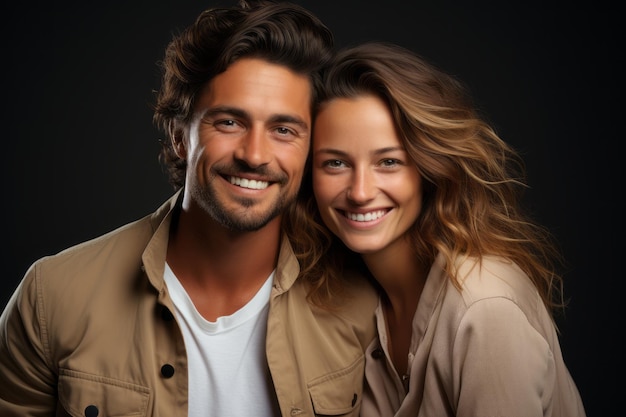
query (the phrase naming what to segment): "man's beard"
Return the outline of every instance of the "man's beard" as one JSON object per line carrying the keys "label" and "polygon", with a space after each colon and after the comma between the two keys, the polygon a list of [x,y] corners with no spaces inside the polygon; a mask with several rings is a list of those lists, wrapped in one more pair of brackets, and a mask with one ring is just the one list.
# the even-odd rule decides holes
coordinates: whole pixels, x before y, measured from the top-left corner
{"label": "man's beard", "polygon": [[222,204],[212,186],[212,181],[202,187],[197,185],[190,191],[195,195],[193,197],[204,210],[216,221],[224,227],[232,231],[249,232],[261,229],[278,216],[282,214],[291,203],[295,201],[296,195],[280,195],[271,207],[263,212],[255,211],[254,207],[257,202],[255,199],[240,197],[237,199],[241,209],[235,210],[230,210]]}

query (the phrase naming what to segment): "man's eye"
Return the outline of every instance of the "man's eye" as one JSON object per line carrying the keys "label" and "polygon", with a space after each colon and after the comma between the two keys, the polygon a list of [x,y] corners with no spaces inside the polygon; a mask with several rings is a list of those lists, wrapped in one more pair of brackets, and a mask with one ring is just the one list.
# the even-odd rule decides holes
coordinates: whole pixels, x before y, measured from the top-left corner
{"label": "man's eye", "polygon": [[225,119],[223,120],[217,120],[213,123],[216,125],[225,126],[233,126],[237,123],[234,120],[230,119]]}
{"label": "man's eye", "polygon": [[283,137],[293,137],[298,136],[298,133],[292,129],[288,127],[282,126],[275,128],[275,132],[280,136]]}

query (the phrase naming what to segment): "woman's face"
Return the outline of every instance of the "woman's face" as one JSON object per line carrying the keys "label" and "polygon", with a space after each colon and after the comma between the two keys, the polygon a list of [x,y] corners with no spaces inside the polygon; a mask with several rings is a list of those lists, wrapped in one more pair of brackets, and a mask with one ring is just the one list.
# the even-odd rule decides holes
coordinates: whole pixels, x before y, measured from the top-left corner
{"label": "woman's face", "polygon": [[397,134],[390,111],[382,100],[372,94],[350,99],[340,98],[327,102],[318,114],[314,123],[312,147],[313,157],[313,184],[315,196],[323,221],[351,250],[364,254],[377,252],[388,248],[400,239],[415,222],[421,209],[422,195],[421,179],[416,166],[405,150]]}

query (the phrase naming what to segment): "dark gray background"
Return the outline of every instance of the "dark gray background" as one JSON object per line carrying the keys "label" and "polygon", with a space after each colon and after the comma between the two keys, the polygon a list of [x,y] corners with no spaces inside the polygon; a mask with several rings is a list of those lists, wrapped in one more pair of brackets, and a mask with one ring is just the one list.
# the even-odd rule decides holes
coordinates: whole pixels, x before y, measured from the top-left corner
{"label": "dark gray background", "polygon": [[[624,326],[618,318],[619,294],[624,274],[615,264],[621,258],[624,206],[621,194],[624,168],[620,153],[624,137],[622,108],[623,46],[617,43],[624,31],[617,28],[617,10],[595,3],[563,7],[548,3],[455,4],[449,1],[412,2],[391,0],[373,3],[354,1],[298,1],[320,16],[335,33],[338,46],[366,40],[387,40],[411,48],[445,70],[464,80],[501,135],[525,155],[530,186],[525,199],[529,208],[559,239],[570,265],[565,288],[571,303],[564,316],[558,318],[563,354],[581,392],[589,416],[616,415],[620,383],[611,381],[622,376],[623,362],[618,335]],[[232,4],[227,1],[162,0],[147,2],[107,1],[96,5],[80,1],[3,3],[2,9],[2,136],[5,143],[4,206],[8,232],[2,259],[6,269],[0,290],[0,306],[4,306],[31,262],[38,258],[103,233],[153,211],[172,191],[157,161],[159,132],[152,126],[150,105],[160,77],[156,65],[171,34],[189,24],[205,7]]]}

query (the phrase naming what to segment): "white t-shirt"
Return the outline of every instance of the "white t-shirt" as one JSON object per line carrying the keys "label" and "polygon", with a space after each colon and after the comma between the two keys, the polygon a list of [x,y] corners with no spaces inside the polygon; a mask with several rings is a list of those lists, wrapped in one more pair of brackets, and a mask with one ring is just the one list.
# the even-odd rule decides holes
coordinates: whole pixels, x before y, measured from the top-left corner
{"label": "white t-shirt", "polygon": [[166,264],[164,278],[175,307],[175,312],[182,331],[187,352],[189,368],[189,417],[232,416],[281,416],[270,376],[265,353],[265,342],[269,302],[274,272],[269,277],[254,297],[243,307],[231,315],[220,317],[214,322],[207,321],[199,313],[185,290],[168,265]]}

